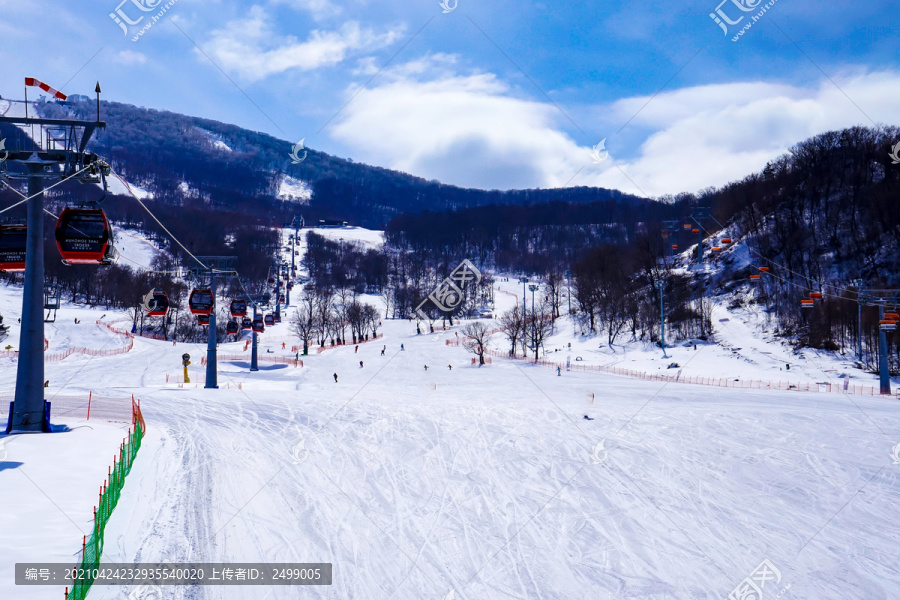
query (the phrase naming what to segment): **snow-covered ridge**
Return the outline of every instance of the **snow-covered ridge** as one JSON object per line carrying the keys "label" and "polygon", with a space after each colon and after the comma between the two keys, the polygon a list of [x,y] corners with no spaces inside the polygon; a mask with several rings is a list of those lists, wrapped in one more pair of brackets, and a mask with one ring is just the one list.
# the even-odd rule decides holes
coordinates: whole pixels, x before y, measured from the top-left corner
{"label": "snow-covered ridge", "polygon": [[211,146],[217,150],[225,152],[233,152],[233,149],[225,142],[223,137],[208,130],[199,127],[195,127],[196,132],[197,131],[207,138]]}
{"label": "snow-covered ridge", "polygon": [[285,175],[280,178],[277,198],[284,201],[296,202],[300,204],[308,204],[312,196],[312,190],[307,182],[295,178],[290,176]]}
{"label": "snow-covered ridge", "polygon": [[[129,196],[133,195],[142,200],[151,200],[155,197],[152,192],[138,185],[133,183],[122,177],[127,183],[127,187],[116,174],[111,174],[107,179],[107,185],[108,193],[116,195]],[[95,184],[102,188],[102,183]],[[130,187],[131,192],[128,191]]]}

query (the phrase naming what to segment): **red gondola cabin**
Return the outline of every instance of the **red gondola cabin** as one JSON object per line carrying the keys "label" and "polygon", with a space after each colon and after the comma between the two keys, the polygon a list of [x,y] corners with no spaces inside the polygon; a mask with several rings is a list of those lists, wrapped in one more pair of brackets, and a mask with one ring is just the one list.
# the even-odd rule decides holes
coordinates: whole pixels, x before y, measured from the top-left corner
{"label": "red gondola cabin", "polygon": [[169,304],[168,297],[164,290],[160,289],[153,289],[145,296],[143,306],[146,312],[147,316],[164,316],[168,313]]}
{"label": "red gondola cabin", "polygon": [[193,289],[189,297],[189,305],[191,313],[197,315],[204,315],[208,317],[211,313],[213,309],[214,303],[213,295],[210,289]]}
{"label": "red gondola cabin", "polygon": [[104,211],[100,209],[65,208],[59,217],[56,227],[55,236],[58,248],[65,265],[102,265],[111,264],[115,256],[115,251],[112,245],[112,238],[110,226]]}
{"label": "red gondola cabin", "polygon": [[26,243],[27,235],[27,227],[23,224],[8,224],[4,225],[0,225],[0,271],[11,272],[21,272],[25,270]]}
{"label": "red gondola cabin", "polygon": [[242,299],[235,299],[231,301],[230,309],[230,313],[232,317],[236,318],[245,316],[247,313],[247,307],[246,300]]}

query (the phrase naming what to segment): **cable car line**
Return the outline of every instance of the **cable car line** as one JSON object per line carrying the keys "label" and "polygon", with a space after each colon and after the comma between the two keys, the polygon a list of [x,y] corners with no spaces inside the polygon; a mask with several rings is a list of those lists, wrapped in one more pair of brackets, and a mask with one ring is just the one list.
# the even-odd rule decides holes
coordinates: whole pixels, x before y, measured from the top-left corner
{"label": "cable car line", "polygon": [[93,166],[93,164],[85,167],[74,173],[66,179],[62,179],[39,192],[31,196],[26,197],[22,194],[23,200],[20,201],[4,209],[0,210],[0,214],[4,213],[34,198],[43,194],[69,180],[68,179],[77,175]]}
{"label": "cable car line", "polygon": [[[110,250],[114,251],[112,230],[103,209],[73,208],[65,208],[60,216],[44,208],[44,212],[57,220],[57,244],[67,264],[76,263],[107,264],[111,257]],[[246,315],[246,301],[255,304],[238,274],[232,271],[223,271],[209,268],[190,251],[159,219],[135,193],[127,182],[116,172],[110,169],[111,173],[120,181],[131,196],[183,251],[200,266],[212,275],[230,273],[234,274],[246,299],[244,310]],[[20,201],[0,210],[1,215],[60,185],[70,177],[68,177],[31,196],[27,196],[3,180],[3,185],[21,197]],[[210,315],[214,304],[214,298],[200,298],[195,287],[190,296],[195,300],[192,312],[201,317]],[[72,232],[80,234],[79,239],[100,244],[99,248],[94,247],[87,251],[71,249],[69,243],[71,236],[65,235]],[[116,254],[150,273],[180,275],[180,271],[157,271],[139,263],[122,254]],[[154,307],[145,302],[148,313],[161,303],[158,299],[154,300],[157,293],[165,297],[165,291],[153,289],[149,292],[146,298],[153,300]],[[256,321],[260,321],[259,325],[273,325],[274,315],[265,315],[251,321],[251,326],[254,330],[258,329]],[[104,232],[98,233],[94,230],[89,234],[73,224],[83,222],[94,225],[93,230],[102,223]],[[97,166],[95,162],[75,172],[72,177]],[[103,179],[104,198],[91,204],[99,204],[108,195],[105,175]],[[237,323],[233,321],[227,324],[232,330]],[[168,297],[165,298],[166,312],[168,307]],[[158,316],[155,312],[150,316]],[[204,289],[199,292],[209,292]]]}
{"label": "cable car line", "polygon": [[[26,196],[21,192],[15,188],[11,186],[4,180],[0,180],[0,181],[4,186],[18,195],[25,200],[27,200]],[[42,210],[47,214],[58,220],[59,216],[45,208]]]}
{"label": "cable car line", "polygon": [[141,200],[131,189],[128,183],[116,172],[112,170],[112,173],[125,187],[128,192],[170,237],[174,241],[196,262],[205,270],[212,270],[204,264],[192,253],[173,235]]}

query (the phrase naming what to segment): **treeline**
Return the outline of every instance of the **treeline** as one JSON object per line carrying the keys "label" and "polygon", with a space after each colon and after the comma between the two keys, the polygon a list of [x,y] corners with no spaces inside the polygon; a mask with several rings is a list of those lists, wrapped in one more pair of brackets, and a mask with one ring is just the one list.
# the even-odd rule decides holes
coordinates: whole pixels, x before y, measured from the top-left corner
{"label": "treeline", "polygon": [[[587,188],[507,191],[466,190],[310,151],[300,165],[289,164],[290,142],[208,120],[104,101],[100,108],[110,127],[97,134],[90,148],[109,159],[116,170],[154,193],[153,210],[193,253],[239,254],[241,272],[260,279],[271,263],[273,245],[266,228],[289,220],[297,208],[274,199],[282,173],[311,183],[315,195],[303,215],[309,220],[336,218],[376,228],[385,223],[389,251],[358,250],[342,256],[343,245],[313,241],[317,288],[349,287],[352,294],[381,293],[388,315],[410,317],[417,304],[465,257],[486,271],[517,272],[548,281],[562,276],[573,288],[572,297],[584,329],[605,332],[609,341],[625,335],[652,340],[658,336],[659,281],[663,281],[667,326],[676,337],[702,337],[711,331],[709,299],[722,292],[735,295],[735,304],[760,304],[776,321],[778,332],[809,346],[852,352],[858,333],[865,339],[865,364],[874,364],[877,330],[876,310],[864,308],[862,332],[857,325],[856,280],[863,289],[900,287],[900,212],[896,208],[900,168],[889,155],[900,138],[898,127],[856,128],[826,133],[800,143],[758,173],[724,187],[652,201],[632,198],[613,191]],[[749,259],[709,255],[714,239],[705,241],[708,259],[722,268],[715,273],[672,271],[659,265],[674,240],[660,238],[661,221],[686,218],[699,206],[710,206],[713,214],[701,224],[710,235],[729,236],[749,250]],[[101,277],[82,276],[74,266],[67,274],[53,273],[73,295],[129,307],[128,291],[117,291]],[[139,226],[182,262],[185,256],[133,200],[111,199],[105,204],[114,221]],[[64,106],[48,103],[41,107],[43,116],[94,118],[94,103]],[[56,203],[78,201],[97,192],[89,186],[48,193]],[[460,314],[475,314],[491,295],[483,288],[466,298]],[[801,310],[799,301],[812,291],[823,291],[824,299],[812,310]],[[900,366],[900,334],[889,335],[893,364]],[[760,266],[771,269],[758,286],[747,282]],[[689,232],[676,237],[680,252],[695,242]],[[7,190],[0,197],[7,205],[17,198]]]}
{"label": "treeline", "polygon": [[312,231],[307,231],[306,236],[306,251],[302,262],[308,273],[314,274],[317,287],[335,288],[345,286],[351,287],[356,294],[370,293],[379,294],[387,281],[387,256],[377,249],[364,249],[357,245],[328,239]]}
{"label": "treeline", "polygon": [[[708,337],[712,329],[712,301],[726,302],[731,308],[756,307],[773,319],[774,332],[798,344],[856,355],[858,335],[862,338],[864,367],[877,369],[879,320],[877,307],[864,307],[859,328],[857,294],[860,289],[897,289],[900,297],[900,214],[895,208],[900,185],[900,167],[891,158],[892,147],[900,140],[900,128],[874,129],[859,127],[823,134],[802,142],[758,173],[718,190],[707,190],[695,195],[684,194],[672,201],[678,221],[688,223],[692,208],[711,207],[711,217],[703,220],[705,264],[714,268],[684,268],[685,262],[660,259],[669,255],[672,242],[680,244],[679,253],[698,241],[690,231],[672,232],[667,239],[660,235],[661,218],[624,244],[605,244],[585,251],[571,264],[573,292],[583,329],[604,331],[610,344],[624,333],[633,339],[659,340],[660,284],[662,288],[668,341]],[[888,350],[892,372],[900,373],[900,334],[889,332]],[[711,252],[727,237],[739,245],[734,252]],[[812,309],[802,309],[800,301],[817,292],[823,296]],[[561,275],[559,268],[539,272],[546,282]]]}
{"label": "treeline", "polygon": [[587,248],[608,244],[627,246],[647,231],[648,223],[678,216],[684,209],[684,199],[671,204],[647,200],[623,199],[619,200],[597,200],[586,203],[553,202],[523,206],[496,205],[460,210],[399,216],[391,221],[386,230],[386,241],[395,248],[424,254],[434,260],[444,261],[464,257],[499,270],[510,272],[543,273],[553,269],[568,269]]}
{"label": "treeline", "polygon": [[[300,306],[294,318],[294,328],[303,341],[305,352],[313,342],[321,345],[347,343],[376,335],[383,315],[389,318],[415,319],[420,333],[423,327],[433,331],[437,322],[442,320],[452,322],[457,317],[470,317],[489,310],[493,300],[493,276],[488,272],[481,272],[481,281],[463,286],[462,297],[455,301],[453,311],[442,312],[432,302],[422,303],[434,292],[459,264],[435,261],[422,254],[400,251],[387,247],[380,249],[365,248],[356,243],[330,240],[312,230],[306,233],[307,250],[302,264],[311,278],[300,293]],[[379,297],[379,306],[359,300],[363,294]]]}

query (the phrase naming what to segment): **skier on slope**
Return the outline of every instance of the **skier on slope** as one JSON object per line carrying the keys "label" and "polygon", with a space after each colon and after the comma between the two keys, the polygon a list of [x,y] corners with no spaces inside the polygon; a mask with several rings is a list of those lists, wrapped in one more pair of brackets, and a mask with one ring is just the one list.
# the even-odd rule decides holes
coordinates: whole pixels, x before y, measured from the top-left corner
{"label": "skier on slope", "polygon": [[360,368],[363,368],[363,361],[360,361],[359,366],[360,364]]}
{"label": "skier on slope", "polygon": [[334,373],[333,375],[335,383],[339,382],[338,381],[338,377],[337,373]]}

